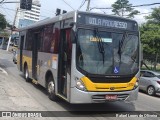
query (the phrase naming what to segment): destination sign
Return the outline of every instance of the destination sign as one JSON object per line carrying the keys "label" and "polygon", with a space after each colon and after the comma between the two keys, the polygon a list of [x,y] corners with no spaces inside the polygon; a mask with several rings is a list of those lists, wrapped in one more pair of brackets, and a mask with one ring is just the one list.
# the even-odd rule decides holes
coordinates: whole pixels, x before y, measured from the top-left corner
{"label": "destination sign", "polygon": [[97,14],[93,15],[95,14],[89,14],[79,13],[78,15],[77,22],[78,24],[82,24],[96,26],[110,28],[114,28],[128,30],[138,30],[138,26],[136,22],[132,20],[121,18],[113,16],[105,15],[107,16]]}
{"label": "destination sign", "polygon": [[127,29],[127,22],[123,22],[111,20],[98,18],[90,17],[86,17],[86,23],[88,24],[102,26],[110,27],[117,28]]}

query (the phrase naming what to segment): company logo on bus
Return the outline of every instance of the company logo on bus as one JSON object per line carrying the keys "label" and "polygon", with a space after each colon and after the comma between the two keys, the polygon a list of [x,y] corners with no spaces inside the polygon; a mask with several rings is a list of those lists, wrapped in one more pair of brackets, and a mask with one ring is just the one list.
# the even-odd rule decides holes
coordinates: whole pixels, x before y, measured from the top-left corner
{"label": "company logo on bus", "polygon": [[104,76],[107,78],[120,78],[120,76]]}
{"label": "company logo on bus", "polygon": [[114,87],[110,87],[110,90],[114,90],[116,88]]}

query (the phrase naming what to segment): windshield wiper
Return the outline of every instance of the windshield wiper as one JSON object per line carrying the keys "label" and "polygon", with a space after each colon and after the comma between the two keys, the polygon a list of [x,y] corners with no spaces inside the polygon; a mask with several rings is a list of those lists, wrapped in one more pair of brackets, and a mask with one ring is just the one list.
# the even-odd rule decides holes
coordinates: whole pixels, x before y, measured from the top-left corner
{"label": "windshield wiper", "polygon": [[95,29],[94,31],[94,35],[96,39],[97,37],[98,41],[97,43],[99,51],[102,55],[103,63],[104,65],[104,56],[105,52],[104,48],[104,44],[100,35],[98,29]]}
{"label": "windshield wiper", "polygon": [[123,44],[128,35],[126,31],[125,34],[124,32],[122,38],[119,42],[119,44],[118,53],[120,57],[120,62],[121,60],[121,56]]}

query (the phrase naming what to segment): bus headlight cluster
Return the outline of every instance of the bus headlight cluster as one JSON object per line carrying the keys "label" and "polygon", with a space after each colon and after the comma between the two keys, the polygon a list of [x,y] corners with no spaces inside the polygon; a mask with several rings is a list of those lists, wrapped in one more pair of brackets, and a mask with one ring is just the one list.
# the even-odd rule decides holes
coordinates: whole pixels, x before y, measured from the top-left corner
{"label": "bus headlight cluster", "polygon": [[138,80],[137,80],[134,86],[134,90],[135,89],[139,86]]}
{"label": "bus headlight cluster", "polygon": [[76,88],[83,91],[86,91],[86,88],[84,84],[79,78],[75,78],[76,80]]}

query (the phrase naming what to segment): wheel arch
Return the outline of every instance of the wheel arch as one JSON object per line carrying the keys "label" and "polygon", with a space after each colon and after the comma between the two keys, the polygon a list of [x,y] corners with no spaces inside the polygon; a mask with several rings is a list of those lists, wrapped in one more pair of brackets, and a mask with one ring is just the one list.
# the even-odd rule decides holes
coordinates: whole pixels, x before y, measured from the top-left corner
{"label": "wheel arch", "polygon": [[155,90],[155,87],[152,85],[148,85],[147,88],[148,91],[148,88],[152,86]]}

